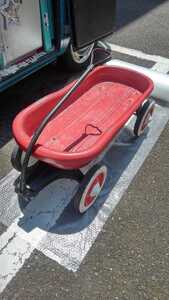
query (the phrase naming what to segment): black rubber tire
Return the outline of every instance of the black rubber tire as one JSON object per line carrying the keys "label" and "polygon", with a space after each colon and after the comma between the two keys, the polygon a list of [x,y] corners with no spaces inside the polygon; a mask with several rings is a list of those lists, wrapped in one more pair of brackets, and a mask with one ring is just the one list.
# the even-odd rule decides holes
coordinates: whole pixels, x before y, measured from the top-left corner
{"label": "black rubber tire", "polygon": [[[83,212],[82,213],[79,209],[81,199],[86,188],[90,182],[91,179],[94,175],[101,167],[105,166],[107,170],[107,167],[104,165],[100,164],[96,164],[85,174],[83,179],[82,180],[76,193],[73,198],[75,212],[79,214],[83,214],[87,211]],[[89,207],[88,209],[90,209]]]}
{"label": "black rubber tire", "polygon": [[21,171],[22,169],[22,165],[21,160],[23,151],[20,149],[18,145],[15,145],[15,146],[12,152],[11,159],[12,166],[18,171]]}
{"label": "black rubber tire", "polygon": [[60,60],[62,65],[64,65],[64,66],[68,71],[73,72],[79,72],[85,69],[89,65],[91,57],[91,53],[90,56],[82,63],[77,63],[73,58],[71,50],[71,43],[70,43],[65,53],[61,56]]}
{"label": "black rubber tire", "polygon": [[[140,126],[142,122],[143,119],[147,113],[147,112],[151,106],[155,105],[155,102],[153,100],[149,100],[145,102],[142,107],[138,110],[137,115],[137,117],[134,128],[134,133],[136,137],[139,137],[143,132],[141,132],[141,134],[139,132]],[[147,128],[146,126],[145,129]]]}

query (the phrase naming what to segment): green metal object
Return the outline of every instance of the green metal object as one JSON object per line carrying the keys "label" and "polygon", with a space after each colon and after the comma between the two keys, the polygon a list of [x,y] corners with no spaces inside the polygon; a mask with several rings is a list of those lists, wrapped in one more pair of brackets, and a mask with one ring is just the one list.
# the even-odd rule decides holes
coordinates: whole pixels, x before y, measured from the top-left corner
{"label": "green metal object", "polygon": [[42,25],[43,41],[44,49],[46,52],[50,52],[52,49],[53,48],[52,43],[51,26],[50,21],[51,23],[51,19],[49,15],[50,15],[49,10],[49,1],[47,0],[40,0],[41,19]]}
{"label": "green metal object", "polygon": [[49,27],[51,39],[54,39],[54,19],[52,7],[52,2],[51,0],[47,0],[48,11],[49,19]]}
{"label": "green metal object", "polygon": [[0,53],[0,69],[3,69],[5,65],[3,53]]}

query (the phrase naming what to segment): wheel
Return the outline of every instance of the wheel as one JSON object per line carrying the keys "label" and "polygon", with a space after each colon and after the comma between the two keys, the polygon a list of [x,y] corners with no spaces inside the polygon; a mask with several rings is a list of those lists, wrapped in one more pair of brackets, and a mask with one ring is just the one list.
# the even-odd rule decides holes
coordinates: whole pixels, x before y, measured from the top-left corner
{"label": "wheel", "polygon": [[84,48],[77,51],[74,51],[71,43],[70,43],[66,51],[62,57],[62,62],[69,71],[80,71],[88,66],[88,65],[90,61],[91,53],[94,47],[94,43]]}
{"label": "wheel", "polygon": [[12,165],[16,170],[21,171],[22,167],[21,158],[22,160],[22,155],[23,151],[20,149],[18,145],[15,145],[15,146],[12,153],[11,157],[11,161]]}
{"label": "wheel", "polygon": [[155,108],[155,102],[151,100],[152,101],[148,100],[150,101],[146,101],[143,105],[138,111],[137,113],[137,117],[136,122],[134,128],[134,134],[138,137],[143,134],[143,133],[147,127],[150,122],[152,118],[153,113]]}
{"label": "wheel", "polygon": [[74,205],[76,212],[83,214],[84,213],[94,204],[102,189],[106,179],[107,175],[107,167],[104,165],[98,165],[100,164],[96,165],[87,172],[82,181],[80,184],[79,188],[74,197]]}
{"label": "wheel", "polygon": [[[11,158],[11,163],[14,168],[18,171],[21,172],[22,168],[22,166],[24,155],[22,154],[24,154],[22,149],[17,145],[15,145],[15,146],[12,153]],[[30,160],[28,167],[28,169],[31,169],[34,165],[38,163],[38,161],[33,157],[31,157]]]}

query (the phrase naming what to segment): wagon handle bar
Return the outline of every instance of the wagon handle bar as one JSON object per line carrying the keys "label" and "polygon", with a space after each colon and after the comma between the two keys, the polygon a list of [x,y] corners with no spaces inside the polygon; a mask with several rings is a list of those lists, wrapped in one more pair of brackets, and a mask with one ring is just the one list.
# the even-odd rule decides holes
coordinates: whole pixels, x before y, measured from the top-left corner
{"label": "wagon handle bar", "polygon": [[[69,98],[80,85],[81,83],[93,69],[93,68],[110,60],[112,57],[111,51],[106,49],[107,50],[100,48],[94,48],[91,55],[91,60],[89,65],[85,71],[81,76],[70,89],[61,99],[52,110],[48,113],[39,126],[35,131],[26,151],[24,159],[22,166],[22,170],[21,173],[19,190],[22,195],[23,195],[26,190],[26,175],[27,169],[29,162],[33,149],[33,148],[37,141],[43,130],[46,126],[47,124],[58,110],[63,103],[64,102]],[[108,54],[105,59],[101,59],[95,63],[94,61],[95,55],[98,51],[104,52],[104,53]]]}

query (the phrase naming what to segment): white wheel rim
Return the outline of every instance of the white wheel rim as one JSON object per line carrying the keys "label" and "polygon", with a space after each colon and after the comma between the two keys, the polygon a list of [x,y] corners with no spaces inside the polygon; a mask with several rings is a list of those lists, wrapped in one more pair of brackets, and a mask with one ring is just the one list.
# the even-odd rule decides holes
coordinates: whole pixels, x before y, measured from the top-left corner
{"label": "white wheel rim", "polygon": [[150,106],[147,109],[147,110],[144,115],[140,123],[138,130],[138,135],[139,137],[142,133],[143,135],[144,130],[146,129],[148,125],[151,121],[155,106],[155,104],[153,101]]}
{"label": "white wheel rim", "polygon": [[[85,189],[80,201],[79,205],[79,209],[80,213],[84,213],[86,211],[93,205],[100,193],[104,185],[107,175],[107,168],[106,166],[102,166],[99,170],[98,169],[94,175],[93,175]],[[91,200],[88,204],[86,201],[86,198],[87,200],[90,194]]]}
{"label": "white wheel rim", "polygon": [[75,63],[76,62],[77,64],[81,64],[87,61],[90,56],[91,53],[94,47],[94,44],[92,44],[84,48],[77,51],[74,51],[72,45],[70,45],[70,49],[72,57]]}

